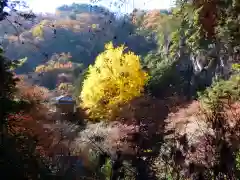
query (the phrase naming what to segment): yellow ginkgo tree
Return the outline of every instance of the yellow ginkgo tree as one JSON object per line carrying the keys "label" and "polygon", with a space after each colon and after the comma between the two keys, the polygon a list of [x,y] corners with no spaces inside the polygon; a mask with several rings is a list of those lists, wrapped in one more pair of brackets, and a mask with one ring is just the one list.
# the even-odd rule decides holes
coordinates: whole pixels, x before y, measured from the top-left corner
{"label": "yellow ginkgo tree", "polygon": [[42,38],[43,36],[43,27],[40,23],[39,25],[37,25],[33,28],[32,29],[32,34],[34,37],[38,37]]}
{"label": "yellow ginkgo tree", "polygon": [[42,20],[40,23],[33,27],[31,31],[34,38],[35,37],[43,38],[44,32],[44,27],[50,27],[50,23],[51,24],[49,20]]}
{"label": "yellow ginkgo tree", "polygon": [[120,104],[126,103],[136,97],[140,96],[143,91],[144,86],[148,79],[147,73],[142,70],[140,62],[140,57],[136,55],[132,52],[123,52],[127,48],[123,45],[114,48],[112,42],[105,45],[105,51],[98,55],[96,59],[95,64],[90,66],[88,72],[86,79],[84,80],[82,90],[80,96],[81,102],[82,100],[81,106],[89,111],[90,115],[94,118],[106,118],[107,115],[111,114],[111,111],[115,108]]}

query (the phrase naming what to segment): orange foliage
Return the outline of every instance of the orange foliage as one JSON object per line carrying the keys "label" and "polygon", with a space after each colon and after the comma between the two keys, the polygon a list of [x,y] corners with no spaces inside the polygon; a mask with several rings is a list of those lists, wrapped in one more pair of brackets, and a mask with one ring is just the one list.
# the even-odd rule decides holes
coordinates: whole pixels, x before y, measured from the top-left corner
{"label": "orange foliage", "polygon": [[26,82],[22,79],[20,79],[20,80],[17,84],[18,91],[17,96],[18,98],[23,100],[27,100],[32,103],[36,104],[36,102],[43,102],[48,99],[49,93],[48,89],[46,88],[34,85],[31,85]]}
{"label": "orange foliage", "polygon": [[159,10],[155,10],[148,12],[144,17],[144,19],[143,24],[145,28],[149,28],[153,29],[158,27],[159,25],[160,20],[162,17],[162,16]]}
{"label": "orange foliage", "polygon": [[71,62],[64,63],[60,63],[58,62],[53,65],[54,66],[48,65],[41,65],[37,66],[36,70],[34,71],[37,72],[44,72],[51,71],[55,69],[69,69],[73,67],[71,66],[73,66]]}
{"label": "orange foliage", "polygon": [[72,68],[72,62],[62,63],[57,62],[57,63],[54,64],[54,68],[56,69],[65,68]]}

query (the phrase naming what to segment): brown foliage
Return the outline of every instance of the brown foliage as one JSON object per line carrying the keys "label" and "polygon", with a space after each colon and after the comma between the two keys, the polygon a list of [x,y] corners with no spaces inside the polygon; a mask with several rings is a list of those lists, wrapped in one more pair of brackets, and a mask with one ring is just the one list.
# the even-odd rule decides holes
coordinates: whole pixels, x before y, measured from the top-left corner
{"label": "brown foliage", "polygon": [[28,100],[32,102],[36,101],[40,101],[42,102],[46,100],[47,100],[49,93],[48,89],[39,86],[33,85],[27,83],[23,80],[22,80],[18,82],[17,86],[18,90],[17,97],[23,100]]}
{"label": "brown foliage", "polygon": [[124,153],[129,154],[135,154],[137,149],[143,152],[144,150],[149,149],[153,149],[159,141],[161,141],[163,137],[165,132],[164,133],[165,124],[164,120],[167,116],[170,110],[173,112],[177,110],[181,105],[185,103],[185,101],[178,99],[180,98],[174,97],[163,100],[156,99],[146,95],[147,96],[140,97],[133,100],[128,104],[122,106],[118,112],[111,119],[119,122],[115,124],[117,128],[113,131],[115,135],[108,136],[108,141],[113,142],[113,141],[118,142],[118,146],[123,148]]}
{"label": "brown foliage", "polygon": [[155,10],[148,12],[144,17],[144,19],[143,24],[145,28],[150,29],[156,29],[159,25],[159,21],[160,23],[161,18],[163,18],[159,10]]}
{"label": "brown foliage", "polygon": [[[167,124],[166,127],[166,131],[171,129],[174,130],[172,134],[165,139],[166,142],[175,142],[171,144],[173,153],[172,154],[175,158],[172,167],[181,167],[181,169],[176,169],[178,173],[185,178],[191,177],[191,180],[195,174],[198,178],[205,179],[214,178],[219,179],[220,173],[225,174],[228,179],[234,179],[234,174],[235,152],[239,149],[240,135],[240,109],[239,102],[232,102],[225,100],[227,101],[221,101],[223,104],[223,108],[219,111],[210,114],[202,109],[198,101],[194,101],[184,108],[179,109],[177,112],[170,114],[166,120]],[[209,174],[213,172],[213,175]]]}
{"label": "brown foliage", "polygon": [[51,123],[50,118],[51,118],[50,114],[49,109],[44,102],[48,98],[49,94],[48,90],[42,87],[32,85],[28,84],[22,80],[17,84],[18,91],[17,94],[17,98],[27,101],[29,104],[26,109],[18,114],[11,114],[9,117],[9,124],[11,128],[12,133],[17,134],[24,134],[29,137],[34,138],[37,142],[37,150],[43,154],[41,155],[46,155],[53,142],[54,138],[54,134],[48,129],[43,126],[46,123]]}
{"label": "brown foliage", "polygon": [[206,131],[206,123],[203,116],[200,112],[200,105],[198,101],[194,101],[187,105],[188,106],[183,107],[176,111],[169,114],[165,121],[167,123],[166,130],[174,130],[174,132],[180,134],[178,135],[182,135],[186,134],[188,138],[189,137],[191,138],[191,142],[197,141],[196,140],[196,138],[203,135]]}
{"label": "brown foliage", "polygon": [[202,1],[196,0],[192,3],[198,8],[202,6],[203,7],[200,12],[200,23],[203,27],[204,32],[208,33],[207,34],[206,36],[210,38],[215,36],[215,28],[217,24],[217,1],[215,0],[210,1],[200,0]]}
{"label": "brown foliage", "polygon": [[29,137],[35,139],[33,140],[37,141],[37,150],[39,150],[42,155],[46,155],[46,151],[50,146],[52,142],[52,132],[51,132],[44,128],[39,120],[33,119],[32,114],[31,115],[27,113],[21,112],[22,113],[11,115],[9,117],[9,125],[11,128],[11,132],[14,134],[24,134]]}

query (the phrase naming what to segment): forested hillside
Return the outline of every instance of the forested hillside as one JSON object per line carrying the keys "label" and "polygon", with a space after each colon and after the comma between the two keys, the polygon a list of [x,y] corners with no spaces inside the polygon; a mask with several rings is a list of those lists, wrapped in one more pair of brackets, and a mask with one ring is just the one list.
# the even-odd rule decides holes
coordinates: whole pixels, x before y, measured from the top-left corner
{"label": "forested hillside", "polygon": [[[226,1],[185,1],[177,0],[174,8],[149,10],[135,9],[129,14],[117,15],[109,9],[95,5],[75,3],[58,7],[55,14],[34,14],[17,10],[7,1],[0,1],[1,7],[8,7],[12,10],[7,13],[0,7],[0,35],[2,39],[1,62],[1,129],[1,143],[0,150],[4,155],[0,168],[2,179],[70,179],[123,180],[169,179],[178,180],[221,179],[234,180],[240,179],[240,74],[239,27],[240,3],[232,0]],[[76,111],[60,112],[59,97],[68,97],[68,104],[76,104]],[[115,5],[123,5],[126,1],[116,1]],[[72,96],[74,101],[69,101]]]}
{"label": "forested hillside", "polygon": [[[73,4],[74,5],[59,7],[56,11],[56,15],[37,15],[33,22],[30,21],[26,22],[20,22],[25,29],[26,30],[17,29],[19,32],[17,37],[17,34],[8,23],[8,21],[2,23],[2,29],[8,33],[5,38],[4,47],[6,52],[6,56],[12,59],[18,59],[28,57],[28,62],[22,67],[23,71],[19,70],[18,72],[31,72],[36,66],[45,62],[43,59],[49,60],[54,53],[70,53],[74,62],[83,63],[87,66],[92,63],[96,57],[104,48],[105,43],[111,40],[117,44],[125,44],[133,51],[144,55],[155,45],[153,41],[147,42],[143,36],[140,36],[134,33],[135,26],[130,22],[128,17],[116,18],[113,12],[111,12],[105,8],[83,4],[79,5]],[[145,42],[147,45],[142,46]],[[9,29],[11,30],[6,29],[6,25]]]}

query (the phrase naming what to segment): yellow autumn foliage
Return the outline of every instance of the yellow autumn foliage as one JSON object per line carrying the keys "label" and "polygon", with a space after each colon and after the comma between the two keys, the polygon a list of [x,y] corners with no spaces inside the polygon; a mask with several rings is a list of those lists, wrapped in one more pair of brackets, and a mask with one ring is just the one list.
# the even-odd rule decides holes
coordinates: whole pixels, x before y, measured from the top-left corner
{"label": "yellow autumn foliage", "polygon": [[43,38],[44,32],[44,27],[49,27],[51,23],[49,20],[42,20],[39,24],[32,28],[32,33],[33,37],[36,37]]}
{"label": "yellow autumn foliage", "polygon": [[37,66],[35,69],[35,72],[44,72],[51,71],[55,69],[71,69],[73,66],[72,62],[63,63],[55,62],[54,63],[46,64]]}
{"label": "yellow autumn foliage", "polygon": [[39,25],[37,25],[33,28],[32,29],[32,34],[34,37],[38,37],[42,38],[43,36],[43,27],[40,23]]}
{"label": "yellow autumn foliage", "polygon": [[35,72],[44,72],[46,70],[46,66],[42,65],[40,65],[35,68]]}
{"label": "yellow autumn foliage", "polygon": [[80,99],[82,100],[81,107],[88,109],[90,116],[97,119],[106,118],[112,111],[117,105],[125,103],[131,100],[135,97],[140,96],[149,77],[148,77],[147,73],[142,70],[140,62],[140,57],[131,52],[124,53],[125,47],[123,45],[115,48],[111,42],[105,45],[105,51],[98,55],[94,65],[89,67],[88,74],[86,78],[83,83],[82,92],[81,90]]}
{"label": "yellow autumn foliage", "polygon": [[73,85],[69,83],[60,83],[58,87],[59,92],[60,91],[71,92],[73,89]]}

